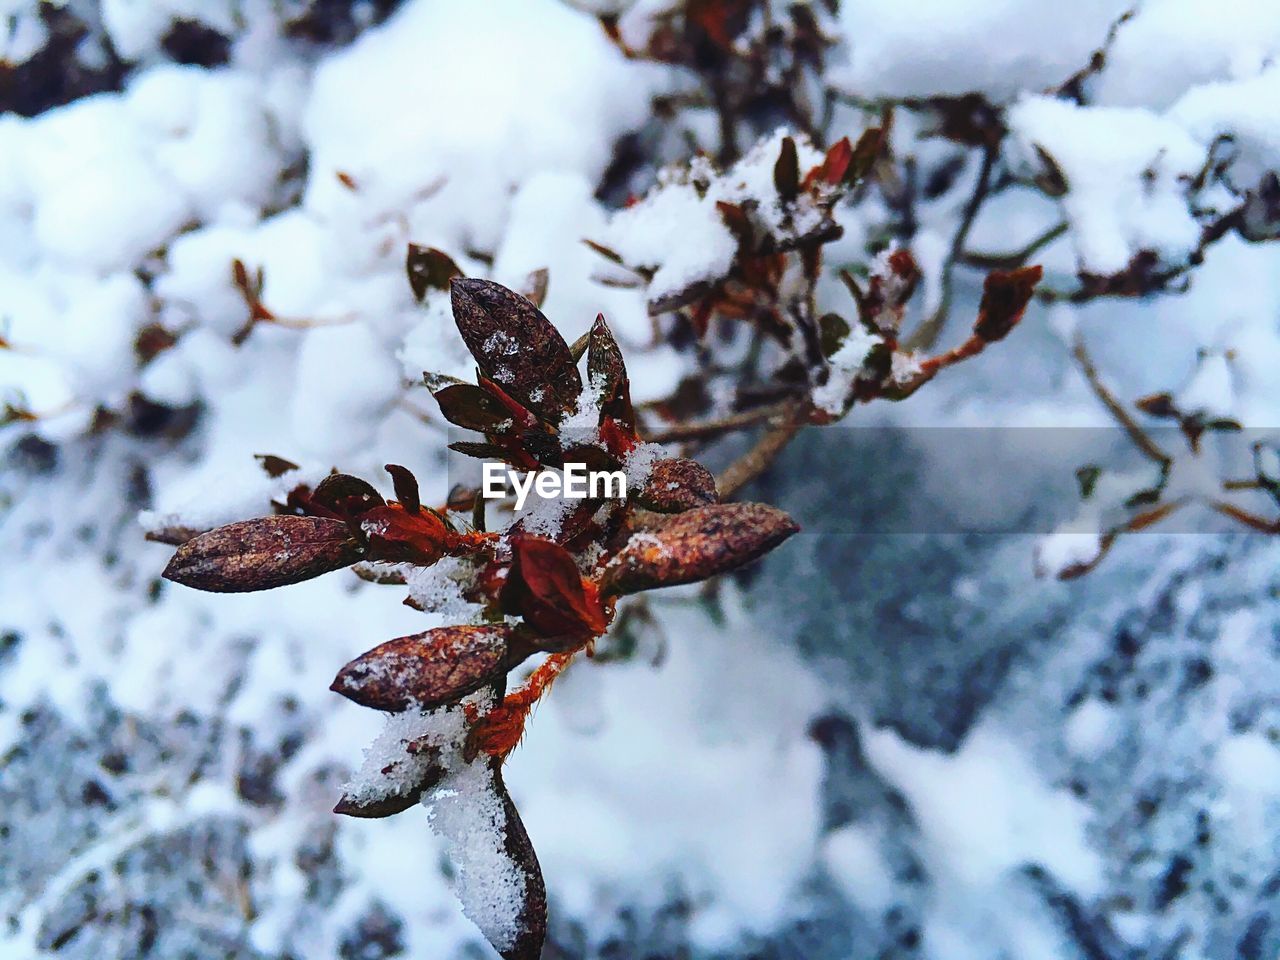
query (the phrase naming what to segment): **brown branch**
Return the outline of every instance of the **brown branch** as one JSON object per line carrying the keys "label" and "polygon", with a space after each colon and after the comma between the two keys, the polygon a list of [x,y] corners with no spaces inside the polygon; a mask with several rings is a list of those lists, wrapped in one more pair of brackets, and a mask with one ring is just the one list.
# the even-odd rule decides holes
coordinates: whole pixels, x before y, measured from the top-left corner
{"label": "brown branch", "polygon": [[961,220],[953,236],[951,245],[943,264],[940,285],[941,295],[938,307],[907,340],[905,347],[910,351],[929,348],[935,343],[944,325],[950,309],[952,294],[952,277],[955,264],[961,258],[966,241],[976,219],[977,214],[989,194],[994,167],[999,154],[999,142],[984,145],[979,173],[973,192],[965,206]]}
{"label": "brown branch", "polygon": [[1117,422],[1124,430],[1135,447],[1149,459],[1166,471],[1171,465],[1174,459],[1160,447],[1133,418],[1102,380],[1081,336],[1077,335],[1072,352],[1091,389]]}
{"label": "brown branch", "polygon": [[734,431],[755,425],[780,415],[788,410],[792,404],[789,400],[727,415],[713,420],[675,425],[666,429],[653,432],[645,438],[647,442],[663,443],[712,438]]}
{"label": "brown branch", "polygon": [[743,487],[762,474],[772,463],[804,425],[800,403],[793,402],[786,405],[786,409],[779,421],[762,434],[751,449],[727,468],[717,480],[717,488],[721,499],[726,500],[732,497]]}

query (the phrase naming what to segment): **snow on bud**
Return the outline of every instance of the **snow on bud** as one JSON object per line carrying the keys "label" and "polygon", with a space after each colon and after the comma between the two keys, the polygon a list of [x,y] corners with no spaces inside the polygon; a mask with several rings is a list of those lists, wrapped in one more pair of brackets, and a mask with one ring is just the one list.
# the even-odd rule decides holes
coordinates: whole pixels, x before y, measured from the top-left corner
{"label": "snow on bud", "polygon": [[383,643],[347,664],[338,674],[331,686],[332,690],[361,705],[388,712],[401,712],[412,706],[431,707],[450,703],[479,688],[505,667],[511,629],[504,626],[459,625],[438,628]]}
{"label": "snow on bud", "polygon": [[629,594],[660,587],[700,581],[745,565],[766,553],[798,531],[799,527],[784,511],[763,504],[733,503],[700,507],[679,514],[661,528],[635,534],[607,565],[602,588],[611,594]]}
{"label": "snow on bud", "polygon": [[667,458],[654,462],[644,486],[637,496],[637,501],[646,508],[660,513],[677,513],[718,502],[718,496],[714,478],[708,470],[698,462],[685,458]]}
{"label": "snow on bud", "polygon": [[163,574],[165,578],[192,588],[213,592],[246,592],[270,589],[307,580],[351,565],[361,559],[364,550],[345,522],[328,518],[282,515],[237,522],[206,532],[182,544],[171,559]]}

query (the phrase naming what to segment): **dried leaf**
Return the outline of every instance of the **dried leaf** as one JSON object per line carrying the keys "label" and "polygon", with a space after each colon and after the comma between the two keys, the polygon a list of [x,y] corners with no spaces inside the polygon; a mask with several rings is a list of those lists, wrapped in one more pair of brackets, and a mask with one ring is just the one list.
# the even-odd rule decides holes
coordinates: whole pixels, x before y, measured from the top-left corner
{"label": "dried leaf", "polygon": [[435,248],[420,246],[412,243],[408,245],[406,260],[406,270],[412,291],[417,301],[422,301],[430,289],[448,290],[452,278],[464,276],[462,271],[449,255]]}
{"label": "dried leaf", "polygon": [[369,510],[361,519],[361,527],[367,538],[367,555],[369,560],[385,562],[405,562],[430,566],[461,543],[459,535],[434,511],[424,510],[414,515],[395,505],[385,505]]}
{"label": "dried leaf", "polygon": [[630,594],[649,589],[699,581],[744,565],[760,557],[798,531],[798,527],[785,512],[763,504],[733,503],[701,507],[676,515],[664,527],[635,534],[607,565],[602,588],[611,594]]}
{"label": "dried leaf", "polygon": [[773,180],[780,199],[783,203],[789,203],[795,200],[799,192],[800,182],[797,148],[793,138],[789,136],[783,138],[780,153],[773,169]]}
{"label": "dried leaf", "polygon": [[367,482],[359,478],[344,474],[331,474],[319,483],[308,499],[308,506],[320,508],[344,519],[357,518],[369,510],[384,505],[385,501],[379,492]]}
{"label": "dried leaf", "polygon": [[388,464],[383,467],[392,477],[396,498],[408,514],[415,515],[421,512],[421,504],[418,484],[415,476],[405,467],[395,464]]}
{"label": "dried leaf", "polygon": [[1157,418],[1166,419],[1180,419],[1182,415],[1175,405],[1173,398],[1168,392],[1162,392],[1143,397],[1135,401],[1135,406],[1144,413]]}
{"label": "dried leaf", "polygon": [[607,625],[594,585],[583,579],[573,558],[566,549],[553,541],[535,537],[520,537],[512,543],[513,563],[503,595],[504,610],[522,615],[526,623],[545,638],[584,637],[603,633]]}
{"label": "dried leaf", "polygon": [[715,479],[707,469],[696,461],[684,458],[669,458],[656,461],[643,488],[636,497],[641,506],[661,513],[676,513],[716,503],[718,499]]}
{"label": "dried leaf", "polygon": [[989,343],[1003,339],[1020,320],[1033,295],[1035,287],[1042,277],[1042,268],[1037,265],[1019,268],[1009,272],[994,271],[986,278],[978,316],[974,326],[974,334],[980,339]]}
{"label": "dried leaf", "polygon": [[363,549],[345,522],[326,518],[282,515],[237,522],[204,533],[179,547],[162,574],[166,579],[197,589],[213,592],[242,592],[264,590],[299,582],[352,565],[362,557]]}
{"label": "dried leaf", "polygon": [[484,685],[505,669],[510,628],[501,625],[489,626],[459,625],[438,628],[383,643],[347,664],[337,675],[330,689],[361,705],[388,712],[401,712],[412,706],[428,708],[450,703]]}
{"label": "dried leaf", "polygon": [[512,415],[495,395],[482,387],[471,384],[462,383],[444,387],[433,394],[445,419],[459,427],[485,433],[494,432],[501,424],[512,421]]}
{"label": "dried leaf", "polygon": [[548,289],[549,281],[549,270],[544,267],[530,272],[523,283],[521,292],[534,306],[540,309],[544,304]]}
{"label": "dried leaf", "polygon": [[299,469],[298,465],[288,460],[278,456],[269,454],[255,454],[254,457],[270,478],[277,478],[290,471]]}
{"label": "dried leaf", "polygon": [[599,398],[602,416],[611,417],[629,427],[634,427],[634,414],[630,397],[628,376],[621,351],[602,315],[598,315],[589,333],[587,369],[589,385],[600,392]]}
{"label": "dried leaf", "polygon": [[451,284],[454,319],[463,338],[485,377],[496,382],[507,394],[545,420],[556,420],[575,405],[582,388],[581,379],[564,339],[546,317],[525,298],[492,281],[460,278]]}

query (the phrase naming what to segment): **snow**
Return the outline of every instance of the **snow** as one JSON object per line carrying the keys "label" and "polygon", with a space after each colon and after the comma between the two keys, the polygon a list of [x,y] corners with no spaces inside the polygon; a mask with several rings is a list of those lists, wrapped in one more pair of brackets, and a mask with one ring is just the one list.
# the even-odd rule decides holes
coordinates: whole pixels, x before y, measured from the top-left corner
{"label": "snow", "polygon": [[997,102],[1008,102],[1025,90],[1037,90],[1060,85],[1087,64],[1092,53],[1104,44],[1109,27],[1133,5],[1127,0],[1087,0],[1067,6],[1047,6],[1035,0],[982,0],[973,3],[956,0],[921,0],[909,6],[888,0],[848,0],[840,5],[840,20],[848,42],[848,60],[832,70],[832,79],[841,90],[866,98],[955,97],[978,92]]}
{"label": "snow", "polygon": [[1049,97],[1025,97],[1011,108],[1009,121],[1021,148],[1026,170],[1038,170],[1037,146],[1052,158],[1067,182],[1067,192],[1060,202],[1070,224],[1080,268],[1103,276],[1122,271],[1138,250],[1154,250],[1169,259],[1184,258],[1196,246],[1201,233],[1186,204],[1188,185],[1204,165],[1208,149],[1175,122],[1140,108],[1081,107]]}
{"label": "snow", "polygon": [[776,238],[801,235],[817,226],[821,218],[810,197],[802,197],[789,218],[778,197],[772,174],[785,136],[791,136],[796,144],[799,170],[804,173],[821,162],[824,156],[804,137],[781,128],[770,137],[763,138],[721,177],[706,157],[696,157],[686,168],[682,166],[662,171],[658,184],[637,203],[616,213],[600,236],[592,238],[619,254],[628,266],[654,269],[647,291],[651,303],[679,293],[697,283],[719,279],[727,272],[739,245],[737,240],[725,225],[716,203],[740,204],[749,199],[759,203],[752,213],[767,233]]}
{"label": "snow", "polygon": [[[665,399],[701,361],[648,312],[648,299],[721,277],[735,249],[713,202],[760,198],[759,227],[790,231],[772,200],[778,116],[752,116],[762,141],[702,199],[688,179],[710,174],[691,146],[719,143],[712,109],[650,106],[652,95],[695,90],[691,73],[625,59],[591,16],[557,0],[412,1],[346,46],[283,40],[279,5],[165,2],[107,2],[78,55],[87,65],[108,39],[132,64],[121,86],[27,117],[0,116],[0,337],[0,396],[41,416],[0,433],[0,747],[6,834],[0,871],[19,879],[0,895],[0,954],[39,957],[41,933],[89,902],[97,912],[58,954],[114,958],[137,938],[111,923],[134,910],[87,882],[93,870],[162,917],[157,955],[203,957],[201,933],[226,951],[337,957],[374,904],[397,921],[405,956],[476,956],[483,936],[459,908],[446,857],[470,916],[498,943],[510,935],[518,877],[499,849],[502,821],[486,767],[455,765],[431,807],[375,823],[330,814],[347,778],[372,799],[413,782],[427,761],[406,740],[457,746],[460,718],[363,711],[326,690],[337,668],[380,641],[477,616],[460,595],[469,570],[454,558],[408,576],[409,595],[341,573],[260,596],[211,597],[158,582],[169,548],[143,541],[143,532],[177,524],[203,528],[267,513],[298,482],[315,483],[336,466],[388,488],[382,464],[407,462],[432,504],[450,489],[445,429],[419,380],[423,371],[474,376],[442,291],[415,304],[404,278],[404,243],[438,245],[468,273],[519,286],[533,269],[550,270],[545,313],[571,342],[602,312],[624,349],[636,404]],[[798,539],[745,586],[651,598],[613,657],[575,663],[504,770],[545,867],[554,926],[588,955],[800,953],[823,960],[919,930],[921,960],[1070,957],[1084,951],[1045,902],[1067,903],[1135,955],[1234,956],[1274,871],[1265,840],[1277,831],[1272,543],[1261,537],[1124,537],[1096,573],[1069,585],[1033,580],[1032,536],[952,547],[947,536]],[[1181,264],[1203,227],[1276,169],[1280,19],[1266,0],[1241,0],[1224,16],[1192,0],[1150,0],[1121,26],[1080,107],[1051,90],[1084,65],[1128,4],[845,0],[826,81],[866,99],[982,94],[1006,106],[1012,132],[996,174],[1019,178],[984,205],[966,245],[976,253],[1016,250],[1065,219],[1068,232],[1038,254],[1054,285],[1123,268],[1142,249]],[[903,404],[856,411],[862,425],[1058,428],[1109,424],[1067,355],[1072,336],[1084,337],[1121,401],[1169,389],[1184,408],[1265,428],[1280,414],[1280,251],[1230,234],[1210,248],[1185,293],[1030,310],[1019,333]],[[911,246],[926,274],[913,309],[935,304],[941,265],[977,172],[972,150],[934,137],[935,114],[898,104],[893,148],[917,168],[917,232],[901,237],[902,211],[876,187],[839,206],[817,306],[852,314],[834,267],[862,268],[887,237]],[[821,434],[814,461],[782,456],[760,499],[793,496],[808,530],[897,510],[913,495],[915,435],[881,455],[846,454],[839,432]],[[1120,499],[1153,473],[1109,464],[1093,500],[1038,548],[1048,573],[1092,557]],[[175,13],[229,33],[232,61],[213,70],[170,64],[157,44]],[[645,156],[622,190],[644,191],[663,163],[677,164],[632,208],[610,210],[601,181],[623,136]],[[9,2],[1,15],[5,59],[23,61],[44,39],[34,3]],[[839,411],[872,340],[855,327],[815,399]],[[199,413],[190,433],[148,432],[128,423],[134,396]],[[266,277],[261,300],[277,316],[234,345],[248,312],[230,272],[234,258]],[[831,711],[856,717],[865,757],[824,752],[810,728]],[[979,294],[980,272],[958,267],[945,344],[959,342]],[[653,285],[608,286],[597,277],[625,278],[581,241],[599,240],[655,274]],[[227,875],[206,876],[187,830],[210,824],[241,839],[215,852]],[[1177,855],[1195,856],[1198,886],[1157,909],[1160,876]],[[623,34],[646,38],[662,2],[591,4],[623,13]],[[926,488],[1008,510],[951,469],[923,479]],[[1076,509],[1071,464],[1038,494],[1055,517]],[[1175,474],[1173,490],[1204,492],[1220,479],[1209,455]],[[1034,188],[1041,145],[1070,185],[1059,199]],[[134,352],[138,333],[156,323],[178,341],[147,363]],[[705,349],[726,364],[749,352],[744,323]],[[860,130],[870,117],[839,102],[823,142]],[[625,465],[633,490],[668,449],[642,444]],[[529,529],[555,534],[566,509],[558,500],[529,508]],[[856,939],[799,947],[798,920]],[[1224,178],[1190,189],[1218,137]],[[253,454],[276,453],[303,466],[271,480]],[[90,781],[111,797],[112,810],[78,799]],[[716,405],[733,399],[731,376],[708,385]],[[588,400],[567,423],[590,428],[597,412]],[[820,155],[798,136],[802,170]],[[1213,839],[1196,846],[1201,813]]]}

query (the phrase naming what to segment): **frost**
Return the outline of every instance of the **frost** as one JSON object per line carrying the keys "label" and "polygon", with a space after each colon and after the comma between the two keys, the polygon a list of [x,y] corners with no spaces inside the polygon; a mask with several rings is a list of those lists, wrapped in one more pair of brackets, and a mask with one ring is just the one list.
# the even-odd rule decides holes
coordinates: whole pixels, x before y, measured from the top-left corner
{"label": "frost", "polygon": [[475,573],[474,566],[464,558],[445,556],[429,567],[409,566],[406,576],[410,596],[426,611],[436,613],[453,623],[476,622],[483,609],[482,605],[466,600],[463,594],[464,589],[470,585]]}
{"label": "frost", "polygon": [[[664,170],[657,185],[638,204],[617,212],[600,238],[604,245],[618,252],[629,265],[656,268],[647,288],[651,302],[674,295],[700,282],[718,279],[729,269],[739,244],[725,225],[716,203],[742,204],[750,201],[763,229],[776,236],[801,235],[820,224],[822,215],[808,196],[802,196],[792,217],[783,213],[772,176],[786,130],[780,130],[756,144],[747,154],[720,177],[705,159],[697,158],[686,168]],[[803,172],[822,162],[823,156],[803,136],[795,138],[800,168]]]}
{"label": "frost", "polygon": [[495,774],[486,761],[467,764],[460,761],[450,769],[450,775],[425,803],[428,807],[431,826],[443,839],[450,860],[457,872],[457,890],[464,912],[499,950],[512,947],[521,930],[521,914],[526,897],[526,882],[517,865],[505,849],[506,815],[503,801],[495,785]]}
{"label": "frost", "polygon": [[1066,101],[1045,97],[1024,97],[1010,110],[1009,123],[1019,142],[1027,169],[1037,171],[1043,166],[1035,148],[1047,152],[1066,180],[1067,191],[1060,201],[1072,227],[1072,237],[1082,270],[1107,275],[1123,271],[1138,250],[1152,249],[1169,258],[1185,258],[1200,240],[1200,228],[1186,204],[1189,184],[1206,162],[1207,148],[1177,123],[1140,108],[1079,107]]}
{"label": "frost", "polygon": [[[841,415],[849,401],[854,384],[870,352],[884,341],[856,323],[838,350],[828,359],[829,376],[826,382],[811,391],[811,400],[817,408],[835,416]],[[895,366],[894,375],[898,374],[899,366]],[[902,366],[904,371],[910,367]]]}

